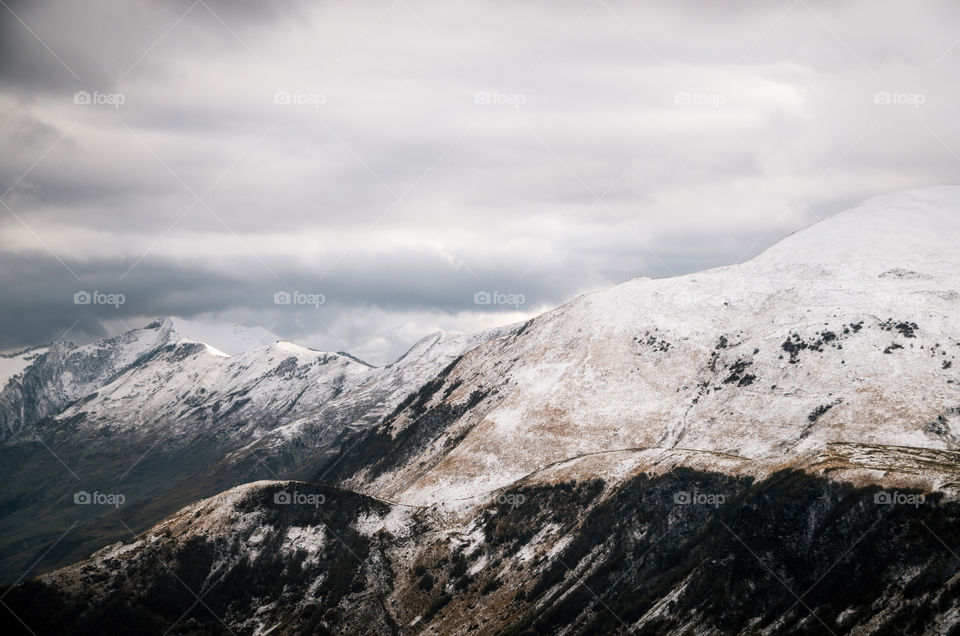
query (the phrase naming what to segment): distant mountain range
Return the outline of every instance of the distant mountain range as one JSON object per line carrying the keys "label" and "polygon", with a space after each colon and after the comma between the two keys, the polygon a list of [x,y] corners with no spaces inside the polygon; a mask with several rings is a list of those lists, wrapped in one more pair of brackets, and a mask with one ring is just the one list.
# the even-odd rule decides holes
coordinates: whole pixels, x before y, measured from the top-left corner
{"label": "distant mountain range", "polygon": [[[944,186],[881,196],[792,235],[749,262],[676,278],[635,280],[587,295],[523,324],[473,335],[433,334],[389,367],[375,369],[345,354],[324,354],[281,341],[269,332],[167,319],[84,348],[57,343],[3,358],[0,554],[4,579],[47,573],[4,591],[11,629],[92,634],[135,627],[144,633],[334,633],[953,633],[960,624],[960,505],[960,187]],[[80,491],[105,503],[73,503]]]}
{"label": "distant mountain range", "polygon": [[[345,354],[321,353],[285,341],[263,329],[226,325],[208,325],[167,317],[117,337],[78,347],[63,343],[28,350],[8,359],[22,366],[8,377],[0,398],[5,435],[0,451],[0,511],[0,575],[10,583],[44,552],[48,544],[75,523],[80,524],[39,561],[38,569],[71,562],[106,542],[127,534],[118,517],[139,531],[193,500],[254,479],[312,475],[317,461],[351,430],[370,426],[467,349],[503,330],[472,335],[439,333],[426,337],[395,363],[380,370]],[[122,510],[101,506],[64,506],[77,491],[123,493],[126,499]]]}

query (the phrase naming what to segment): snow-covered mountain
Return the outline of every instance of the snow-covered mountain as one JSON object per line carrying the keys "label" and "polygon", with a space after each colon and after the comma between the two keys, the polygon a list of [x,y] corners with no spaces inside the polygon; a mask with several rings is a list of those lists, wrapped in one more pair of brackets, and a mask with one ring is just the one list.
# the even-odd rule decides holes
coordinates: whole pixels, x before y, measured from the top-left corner
{"label": "snow-covered mountain", "polygon": [[[145,633],[563,633],[857,633],[953,633],[960,625],[960,564],[951,548],[960,514],[960,186],[921,189],[880,197],[791,235],[750,262],[671,279],[638,279],[584,296],[524,324],[471,336],[435,334],[384,370],[278,343],[229,357],[189,340],[164,344],[115,376],[101,374],[97,391],[35,425],[59,453],[77,445],[96,451],[64,459],[118,470],[137,458],[113,450],[122,439],[162,440],[166,452],[133,468],[137,537],[128,531],[130,509],[101,514],[79,544],[62,537],[59,559],[128,535],[78,563],[9,590],[3,601],[39,633],[54,633],[68,623],[75,633],[103,633],[134,624]],[[22,516],[0,528],[12,547],[30,518],[56,519],[57,532],[32,530],[33,556],[77,519],[76,508],[48,496],[40,509],[22,505],[35,492],[57,492],[52,479],[31,483],[29,471],[64,472],[46,450],[16,435],[0,451],[16,470],[0,475],[5,499],[0,504]]]}
{"label": "snow-covered mountain", "polygon": [[135,365],[143,358],[165,347],[182,343],[203,343],[210,355],[223,357],[240,353],[280,341],[279,337],[262,328],[249,328],[234,324],[216,325],[167,317],[140,329],[135,329],[118,336],[78,347],[66,342],[58,342],[0,358],[0,441],[48,416],[56,415],[67,405],[92,393]]}
{"label": "snow-covered mountain", "polygon": [[[879,197],[794,234],[747,263],[674,278],[638,279],[585,296],[535,319],[517,331],[475,348],[396,416],[363,434],[362,447],[385,449],[378,462],[344,456],[333,470],[342,485],[382,498],[423,506],[450,498],[481,496],[552,464],[598,453],[611,453],[611,471],[620,471],[621,451],[632,450],[639,465],[650,462],[642,449],[664,449],[687,465],[714,469],[718,456],[738,462],[740,471],[763,475],[784,466],[823,466],[852,478],[957,490],[960,483],[955,466],[916,472],[917,456],[960,450],[960,187],[937,187]],[[598,477],[608,473],[594,461]]]}
{"label": "snow-covered mountain", "polygon": [[[358,442],[357,434],[379,423],[410,395],[418,390],[467,351],[489,340],[516,331],[517,325],[469,334],[441,331],[424,337],[395,362],[375,372],[367,383],[328,401],[302,417],[286,418],[288,422],[266,433],[253,444],[228,457],[227,461],[236,462],[239,456],[254,455],[260,460],[268,458],[285,473],[301,477],[313,476],[313,468],[327,458],[335,458],[342,452],[351,452],[344,446]],[[366,457],[366,449],[359,448],[362,454]]]}
{"label": "snow-covered mountain", "polygon": [[467,349],[505,330],[470,336],[448,333],[430,335],[394,364],[379,370],[346,354],[322,353],[285,341],[265,330],[234,325],[211,325],[169,317],[116,337],[79,347],[61,343],[24,352],[8,360],[18,366],[0,397],[6,408],[8,438],[0,446],[0,506],[9,511],[0,522],[0,573],[13,579],[26,564],[40,556],[38,548],[81,518],[85,526],[71,534],[52,559],[73,560],[103,542],[104,535],[120,536],[110,507],[66,507],[62,504],[78,491],[122,492],[125,496],[125,518],[143,528],[195,499],[250,480],[312,473],[316,462],[347,431],[368,427]]}

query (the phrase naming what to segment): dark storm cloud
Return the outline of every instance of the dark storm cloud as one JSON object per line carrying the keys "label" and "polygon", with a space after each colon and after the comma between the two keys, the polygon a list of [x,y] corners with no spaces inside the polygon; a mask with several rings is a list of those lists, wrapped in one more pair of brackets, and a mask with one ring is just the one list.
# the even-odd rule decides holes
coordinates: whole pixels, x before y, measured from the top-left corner
{"label": "dark storm cloud", "polygon": [[[956,180],[960,135],[955,114],[960,93],[956,3],[830,2],[663,3],[444,3],[428,0],[355,4],[329,2],[36,0],[0,6],[0,194],[0,289],[4,299],[0,348],[53,340],[76,321],[70,337],[90,338],[160,315],[196,316],[271,326],[284,337],[385,362],[432,328],[475,329],[522,318],[586,291],[640,275],[666,276],[744,260],[797,228],[882,192]],[[315,291],[329,298],[320,312],[279,311],[270,300],[277,289]],[[116,309],[72,305],[72,294],[81,289],[125,293],[128,302]],[[521,293],[528,304],[510,310],[472,305],[472,295],[481,290]],[[908,103],[883,103],[876,95],[900,96]]]}
{"label": "dark storm cloud", "polygon": [[5,0],[6,8],[0,7],[0,76],[8,87],[16,87],[23,91],[43,91],[76,90],[80,87],[94,87],[105,90],[115,87],[118,81],[174,23],[194,26],[208,38],[222,40],[235,37],[220,21],[228,22],[229,29],[244,29],[249,26],[265,27],[277,20],[297,20],[303,17],[303,0],[273,1],[239,0],[177,0],[171,3],[160,0],[140,0],[132,2],[119,2],[115,0]]}

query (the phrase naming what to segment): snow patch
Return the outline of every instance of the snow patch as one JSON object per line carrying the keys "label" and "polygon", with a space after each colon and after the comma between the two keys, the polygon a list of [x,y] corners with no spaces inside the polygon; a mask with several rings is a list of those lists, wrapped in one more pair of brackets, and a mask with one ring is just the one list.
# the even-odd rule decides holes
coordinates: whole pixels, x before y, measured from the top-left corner
{"label": "snow patch", "polygon": [[319,562],[319,552],[327,543],[327,537],[322,525],[316,526],[291,526],[286,530],[281,547],[282,551],[287,553],[299,551],[306,552],[308,556],[304,562],[314,564]]}

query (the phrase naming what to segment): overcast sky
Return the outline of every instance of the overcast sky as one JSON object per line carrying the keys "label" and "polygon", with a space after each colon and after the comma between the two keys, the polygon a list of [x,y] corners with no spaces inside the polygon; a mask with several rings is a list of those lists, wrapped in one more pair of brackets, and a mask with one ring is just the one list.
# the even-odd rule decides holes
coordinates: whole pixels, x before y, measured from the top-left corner
{"label": "overcast sky", "polygon": [[[378,365],[388,362],[422,336],[437,329],[469,331],[520,320],[588,291],[639,276],[668,276],[746,260],[788,233],[876,194],[917,186],[959,182],[960,5],[955,2],[713,2],[632,3],[615,1],[508,2],[372,1],[363,3],[239,0],[2,0],[0,24],[0,350],[65,338],[80,342],[170,315],[262,325],[295,342],[327,350],[347,350]],[[490,305],[474,303],[480,291],[501,292]],[[274,304],[276,292],[301,292],[288,304]],[[74,303],[81,291],[102,293],[89,304]],[[112,306],[108,294],[123,294],[123,305]]]}

